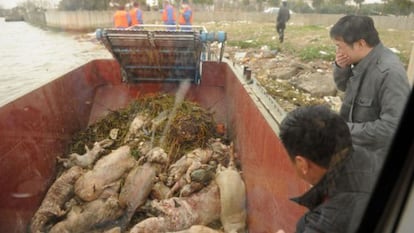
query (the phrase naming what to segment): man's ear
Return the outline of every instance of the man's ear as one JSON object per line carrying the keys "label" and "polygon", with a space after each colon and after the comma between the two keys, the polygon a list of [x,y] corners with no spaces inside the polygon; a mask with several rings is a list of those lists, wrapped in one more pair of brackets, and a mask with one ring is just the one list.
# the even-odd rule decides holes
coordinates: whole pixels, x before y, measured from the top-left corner
{"label": "man's ear", "polygon": [[295,159],[295,163],[297,167],[303,176],[307,175],[309,171],[309,167],[310,165],[308,159],[300,155],[296,155],[294,159]]}
{"label": "man's ear", "polygon": [[368,46],[365,40],[364,39],[360,39],[355,43],[357,43],[359,47],[368,47]]}

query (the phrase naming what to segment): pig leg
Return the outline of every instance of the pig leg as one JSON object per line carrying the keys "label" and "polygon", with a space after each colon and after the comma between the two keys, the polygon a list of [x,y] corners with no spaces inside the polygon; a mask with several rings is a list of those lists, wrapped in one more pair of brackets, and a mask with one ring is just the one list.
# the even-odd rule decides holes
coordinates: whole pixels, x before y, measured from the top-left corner
{"label": "pig leg", "polygon": [[65,212],[61,209],[64,205],[74,194],[74,184],[81,175],[83,171],[82,167],[74,166],[65,172],[59,177],[56,180],[51,186],[48,191],[39,208],[34,215],[30,226],[31,232],[35,233],[39,232],[43,232],[45,226],[50,219],[55,216],[62,216]]}

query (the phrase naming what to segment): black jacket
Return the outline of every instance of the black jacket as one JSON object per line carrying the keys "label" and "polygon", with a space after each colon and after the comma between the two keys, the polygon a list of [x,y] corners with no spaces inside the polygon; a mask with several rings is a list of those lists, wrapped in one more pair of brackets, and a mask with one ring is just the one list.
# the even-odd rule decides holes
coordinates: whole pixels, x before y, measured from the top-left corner
{"label": "black jacket", "polygon": [[355,232],[358,226],[370,197],[370,194],[375,184],[382,162],[378,156],[370,155],[366,151],[360,148],[354,150],[351,154],[339,162],[322,178],[320,182],[303,195],[292,200],[308,208],[308,212],[304,214],[298,222],[296,232],[317,233],[348,233]]}
{"label": "black jacket", "polygon": [[288,8],[284,6],[282,6],[279,10],[277,18],[277,22],[280,23],[286,23],[290,18],[290,13]]}

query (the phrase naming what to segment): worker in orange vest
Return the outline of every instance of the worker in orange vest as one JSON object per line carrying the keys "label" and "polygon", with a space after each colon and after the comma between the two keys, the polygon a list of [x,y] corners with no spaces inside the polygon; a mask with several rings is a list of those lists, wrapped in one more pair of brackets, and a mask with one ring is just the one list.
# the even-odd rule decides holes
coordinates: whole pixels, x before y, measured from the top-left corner
{"label": "worker in orange vest", "polygon": [[143,15],[142,11],[139,7],[139,3],[138,2],[134,2],[133,4],[133,8],[129,11],[130,17],[131,15],[131,26],[142,24],[143,24]]}
{"label": "worker in orange vest", "polygon": [[[180,8],[179,23],[181,25],[191,26],[192,25],[193,15],[192,10],[189,4],[188,5],[188,0],[183,0],[183,2]],[[183,27],[182,30],[191,30],[191,27]]]}
{"label": "worker in orange vest", "polygon": [[113,17],[114,21],[114,26],[117,28],[126,28],[130,26],[131,24],[131,18],[129,14],[125,9],[125,6],[121,5],[120,5],[115,13]]}
{"label": "worker in orange vest", "polygon": [[[176,15],[174,7],[172,6],[168,0],[165,0],[164,3],[164,8],[162,12],[162,19],[165,25],[176,25]],[[174,28],[175,27],[170,27],[169,29],[173,30]]]}

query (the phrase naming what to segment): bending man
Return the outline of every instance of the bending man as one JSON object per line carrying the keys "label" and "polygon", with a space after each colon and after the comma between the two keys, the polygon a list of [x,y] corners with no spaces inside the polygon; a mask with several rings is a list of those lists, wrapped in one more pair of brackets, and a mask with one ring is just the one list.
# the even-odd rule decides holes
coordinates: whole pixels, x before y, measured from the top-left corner
{"label": "bending man", "polygon": [[353,147],[349,129],[345,121],[336,113],[325,106],[318,105],[307,107],[301,107],[287,114],[280,127],[280,137],[299,177],[312,185],[308,192],[292,200],[310,209],[297,223],[296,233],[307,232],[330,233],[355,232],[358,226],[370,197],[371,192],[374,186],[382,162],[378,156],[374,156],[358,146]]}

